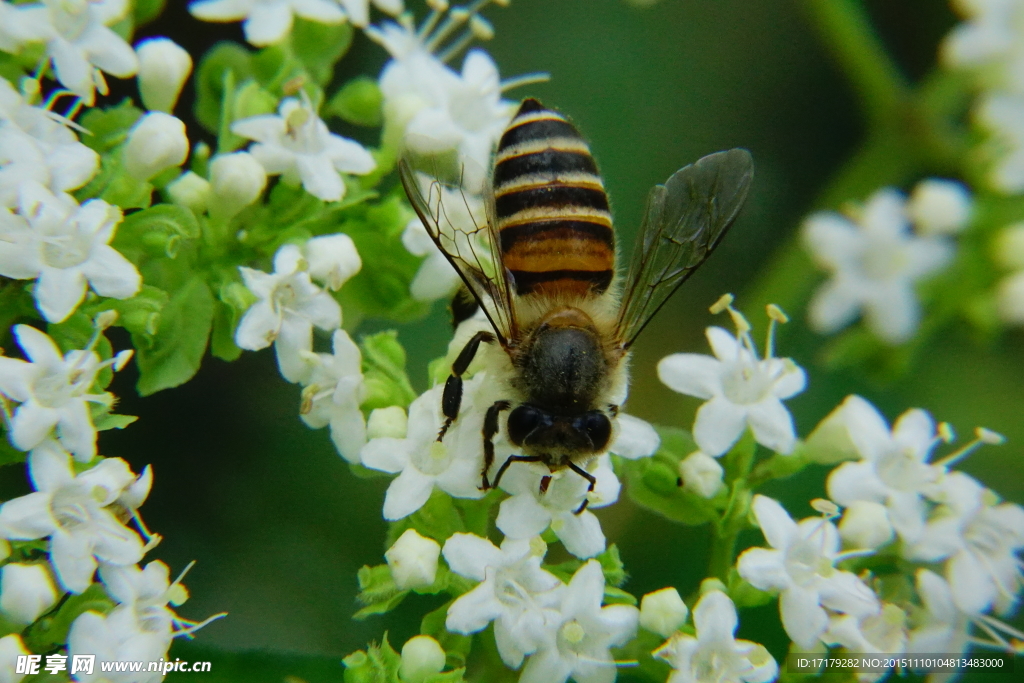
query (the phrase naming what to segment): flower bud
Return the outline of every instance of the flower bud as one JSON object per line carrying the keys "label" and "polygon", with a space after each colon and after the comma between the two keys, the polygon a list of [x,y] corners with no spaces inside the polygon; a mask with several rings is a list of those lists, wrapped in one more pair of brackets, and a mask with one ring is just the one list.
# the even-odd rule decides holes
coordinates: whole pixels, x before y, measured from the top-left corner
{"label": "flower bud", "polygon": [[848,406],[855,402],[865,402],[860,396],[850,395],[820,422],[807,439],[804,445],[804,455],[810,461],[818,464],[831,465],[847,460],[856,459],[860,457],[856,448],[850,437],[846,413]]}
{"label": "flower bud", "polygon": [[205,212],[209,205],[211,190],[211,185],[206,179],[190,171],[183,174],[167,186],[165,190],[168,196],[173,203],[190,209],[197,214]]}
{"label": "flower bud", "polygon": [[644,595],[641,602],[639,622],[642,627],[666,638],[676,631],[685,622],[688,612],[685,604],[674,587],[669,587]]}
{"label": "flower bud", "polygon": [[430,676],[441,672],[445,666],[446,657],[445,653],[438,642],[430,636],[418,635],[408,640],[402,648],[399,676],[404,683],[421,683]]}
{"label": "flower bud", "polygon": [[1024,268],[1024,222],[1019,222],[1007,226],[1000,231],[995,238],[992,245],[992,258],[998,265],[1011,270],[1016,270]]}
{"label": "flower bud", "polygon": [[124,160],[126,169],[131,176],[141,181],[148,181],[163,170],[183,164],[188,156],[189,144],[184,124],[174,116],[160,112],[152,112],[143,116],[131,129],[124,150]]}
{"label": "flower bud", "polygon": [[845,511],[837,527],[846,547],[861,549],[875,549],[887,544],[894,538],[894,532],[885,507],[879,503],[867,501],[855,501]]}
{"label": "flower bud", "polygon": [[362,263],[352,239],[347,234],[335,234],[310,239],[306,244],[304,250],[310,276],[324,284],[327,289],[336,291],[361,269]]}
{"label": "flower bud", "polygon": [[143,40],[135,49],[139,61],[138,86],[143,103],[148,110],[171,113],[193,66],[192,60],[188,52],[168,38],[161,37]]}
{"label": "flower bud", "polygon": [[960,232],[969,222],[972,205],[971,195],[964,185],[955,181],[931,178],[919,182],[913,191],[907,205],[908,214],[919,234],[954,234]]}
{"label": "flower bud", "polygon": [[997,287],[996,302],[999,316],[1005,323],[1020,325],[1024,324],[1024,271],[1020,271],[1003,279]]}
{"label": "flower bud", "polygon": [[435,580],[441,547],[436,541],[422,536],[411,528],[406,530],[385,554],[385,558],[390,569],[396,585],[402,590],[430,586]]}
{"label": "flower bud", "polygon": [[6,673],[6,677],[3,672],[15,672],[17,669],[18,660],[20,656],[30,655],[30,653],[25,647],[19,634],[11,634],[0,638],[0,681],[17,683],[24,678],[23,674]]}
{"label": "flower bud", "polygon": [[28,564],[12,563],[4,566],[0,572],[0,609],[15,622],[22,624],[30,624],[54,605],[58,597],[47,566],[43,564]]}
{"label": "flower bud", "polygon": [[384,437],[399,438],[405,438],[407,434],[407,417],[404,409],[399,406],[392,406],[384,408],[376,409],[372,411],[368,419],[367,428],[367,439]]}
{"label": "flower bud", "polygon": [[216,156],[210,163],[210,176],[214,199],[210,209],[225,217],[231,217],[257,200],[265,187],[267,179],[265,170],[253,156],[245,151]]}
{"label": "flower bud", "polygon": [[712,457],[700,451],[696,451],[679,463],[679,472],[684,489],[704,498],[710,498],[714,496],[722,485],[722,479],[724,471],[720,464]]}

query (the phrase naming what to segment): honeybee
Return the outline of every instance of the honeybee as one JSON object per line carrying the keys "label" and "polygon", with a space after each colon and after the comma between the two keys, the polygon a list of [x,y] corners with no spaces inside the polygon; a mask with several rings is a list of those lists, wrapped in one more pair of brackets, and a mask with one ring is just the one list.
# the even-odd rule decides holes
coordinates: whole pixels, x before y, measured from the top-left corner
{"label": "honeybee", "polygon": [[[450,220],[441,199],[441,181],[434,178],[423,193],[408,156],[399,162],[400,176],[411,203],[431,237],[462,278],[466,288],[489,322],[489,329],[478,331],[458,354],[442,394],[443,423],[438,442],[459,415],[464,376],[482,344],[498,344],[505,353],[508,396],[491,404],[483,422],[483,491],[497,486],[509,466],[517,462],[543,463],[552,474],[567,467],[589,482],[588,493],[597,482],[585,466],[611,444],[619,401],[627,386],[630,348],[647,324],[679,286],[707,259],[737,215],[748,193],[753,173],[752,157],[744,148],[715,153],[682,168],[651,190],[627,275],[617,279],[615,235],[606,192],[587,143],[565,116],[533,99],[525,99],[506,128],[494,153],[490,189],[485,198],[487,224],[470,229]],[[502,414],[508,410],[504,436],[522,453],[509,456],[489,481]],[[466,295],[458,308],[468,314]],[[488,250],[477,249],[481,237]],[[551,479],[541,479],[542,492]],[[586,509],[586,498],[575,513]]]}

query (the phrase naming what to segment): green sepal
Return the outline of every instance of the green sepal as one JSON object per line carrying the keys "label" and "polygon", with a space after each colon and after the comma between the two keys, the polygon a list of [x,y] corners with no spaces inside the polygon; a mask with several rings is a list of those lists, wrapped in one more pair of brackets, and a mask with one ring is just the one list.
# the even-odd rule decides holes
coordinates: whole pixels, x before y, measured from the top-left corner
{"label": "green sepal", "polygon": [[166,0],[135,0],[133,10],[134,22],[136,26],[140,26],[157,18],[163,11],[166,4]]}
{"label": "green sepal", "polygon": [[464,667],[471,650],[472,642],[472,637],[448,631],[446,624],[447,613],[449,608],[454,601],[454,599],[423,616],[420,627],[420,634],[429,636],[437,640],[446,653],[446,666],[453,669]]}
{"label": "green sepal", "polygon": [[115,324],[125,329],[132,335],[133,345],[137,350],[151,347],[159,326],[161,313],[168,303],[170,298],[166,292],[156,287],[144,284],[138,293],[131,298],[122,300],[112,299],[100,299],[94,303],[89,303],[81,309],[93,315],[106,310],[115,310],[119,314]]}
{"label": "green sepal", "polygon": [[341,662],[345,668],[343,677],[344,683],[402,683],[398,673],[401,662],[400,655],[390,645],[385,631],[381,644],[371,643],[365,651],[360,650],[345,657]]}
{"label": "green sepal", "polygon": [[729,596],[738,608],[758,607],[769,604],[776,599],[774,595],[756,588],[741,577],[736,568],[732,567],[729,571],[727,582],[727,591]]}
{"label": "green sepal", "polygon": [[386,541],[386,545],[390,547],[407,529],[412,528],[423,536],[431,538],[442,544],[453,534],[459,532],[465,532],[465,527],[461,516],[450,495],[435,489],[427,501],[419,510],[405,518],[390,524]]}
{"label": "green sepal", "polygon": [[787,455],[776,453],[755,465],[750,476],[750,488],[755,488],[763,482],[770,480],[788,478],[803,470],[810,462],[805,454],[805,446],[803,441],[798,441],[793,451]]}
{"label": "green sepal", "polygon": [[391,330],[363,337],[360,344],[362,353],[362,367],[366,389],[366,397],[362,404],[364,411],[396,405],[406,407],[415,399],[416,395],[411,386],[406,370],[406,353],[398,340],[396,331]]}
{"label": "green sepal", "polygon": [[[605,578],[606,586],[616,589],[628,579],[628,574],[625,570],[617,546],[613,544],[603,552],[593,558],[600,563]],[[554,565],[547,565],[543,568],[552,573],[565,583],[569,583],[577,570],[584,564],[583,560],[573,559]],[[634,598],[631,604],[636,602]]]}
{"label": "green sepal", "polygon": [[658,682],[666,681],[671,673],[671,667],[667,662],[653,657],[652,653],[664,643],[664,637],[641,628],[635,637],[622,647],[613,649],[612,653],[616,661],[638,661],[638,666],[621,670],[623,674],[629,673],[628,680]]}
{"label": "green sepal", "polygon": [[359,569],[357,575],[360,591],[357,595],[357,600],[365,606],[352,615],[355,620],[362,620],[373,615],[385,613],[395,609],[411,591],[399,589],[394,582],[389,566],[385,564],[372,567],[364,566]]}
{"label": "green sepal", "polygon": [[437,673],[427,676],[422,683],[463,683],[465,680],[464,676],[465,672],[465,668],[458,668],[451,671]]}
{"label": "green sepal", "polygon": [[109,413],[111,412],[105,412],[97,417],[92,418],[96,431],[104,431],[112,429],[123,429],[138,420],[137,416]]}
{"label": "green sepal", "polygon": [[207,52],[201,60],[195,76],[196,100],[194,112],[196,119],[209,133],[218,134],[221,122],[221,110],[224,97],[225,74],[230,71],[234,74],[234,82],[245,82],[253,77],[253,54],[237,43],[224,41],[217,44]]}
{"label": "green sepal", "polygon": [[88,108],[79,121],[82,126],[90,131],[90,135],[82,135],[80,139],[86,145],[102,155],[110,152],[122,144],[127,139],[129,131],[143,114],[143,111],[135,106],[130,98],[125,98],[119,104],[104,108]]}
{"label": "green sepal", "polygon": [[334,115],[349,123],[362,126],[373,127],[381,126],[382,117],[383,96],[375,80],[364,75],[353,79],[346,83],[329,101],[326,108],[326,113]]}
{"label": "green sepal", "polygon": [[334,65],[341,59],[351,46],[354,32],[351,23],[327,24],[306,20],[296,17],[291,34],[291,44],[294,54],[318,84],[323,85],[329,83],[333,75]]}
{"label": "green sepal", "polygon": [[717,508],[726,502],[724,494],[708,500],[687,491],[677,485],[679,462],[698,448],[689,432],[676,428],[655,426],[661,439],[659,450],[651,457],[628,461],[617,457],[613,459],[618,473],[625,478],[629,495],[637,504],[677,522],[688,525],[698,525],[708,523],[717,517]]}
{"label": "green sepal", "polygon": [[105,615],[115,606],[115,602],[108,597],[101,584],[94,583],[81,594],[69,596],[53,611],[41,617],[24,631],[22,638],[25,645],[31,652],[46,653],[65,644],[71,625],[78,616],[87,611],[93,611]]}
{"label": "green sepal", "polygon": [[197,372],[206,349],[212,325],[214,306],[214,299],[207,284],[202,277],[196,276],[185,282],[178,291],[174,292],[161,314],[158,329],[150,345],[144,347],[138,346],[137,363],[141,374],[137,386],[140,395],[146,396],[161,390],[179,385],[190,379]]}
{"label": "green sepal", "polygon": [[608,605],[614,604],[637,605],[638,601],[636,597],[626,591],[616,587],[606,585],[604,591],[603,604]]}
{"label": "green sepal", "polygon": [[148,257],[165,257],[173,259],[177,257],[184,243],[199,238],[201,234],[200,224],[194,213],[186,207],[173,204],[159,204],[128,215],[119,226],[113,245],[124,255],[135,263],[141,263]]}

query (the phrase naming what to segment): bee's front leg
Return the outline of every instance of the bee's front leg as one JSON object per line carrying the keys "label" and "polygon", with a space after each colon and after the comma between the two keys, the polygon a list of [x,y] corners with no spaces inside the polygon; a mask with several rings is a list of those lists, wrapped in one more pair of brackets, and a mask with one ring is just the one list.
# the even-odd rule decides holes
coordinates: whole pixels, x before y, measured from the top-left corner
{"label": "bee's front leg", "polygon": [[486,491],[491,488],[487,474],[494,461],[494,446],[493,439],[497,434],[499,429],[498,420],[500,413],[510,407],[510,401],[499,400],[489,407],[485,416],[483,427],[484,464],[482,471],[482,490]]}
{"label": "bee's front leg", "polygon": [[[596,477],[591,473],[575,464],[570,460],[567,465],[570,469],[588,481],[588,485],[587,494],[591,493],[594,489],[596,485]],[[574,511],[574,515],[580,515],[585,511],[589,503],[589,498],[584,498],[580,506]]]}
{"label": "bee's front leg", "polygon": [[485,331],[478,331],[469,341],[459,354],[452,366],[452,373],[446,381],[442,396],[442,412],[445,418],[444,422],[438,433],[437,441],[441,441],[448,429],[459,414],[463,390],[463,384],[462,375],[467,371],[479,348],[481,342],[491,343],[496,339],[492,333]]}

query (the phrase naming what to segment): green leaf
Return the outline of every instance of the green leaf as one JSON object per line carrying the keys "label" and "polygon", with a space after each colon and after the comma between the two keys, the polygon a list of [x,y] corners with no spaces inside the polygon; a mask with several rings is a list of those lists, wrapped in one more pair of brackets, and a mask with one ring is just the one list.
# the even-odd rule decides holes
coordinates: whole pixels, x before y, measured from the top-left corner
{"label": "green leaf", "polygon": [[140,26],[157,18],[163,11],[166,4],[166,0],[135,0],[133,9],[135,26]]}
{"label": "green leaf", "polygon": [[100,299],[95,304],[91,303],[82,308],[93,315],[105,310],[116,310],[119,315],[115,324],[127,330],[132,335],[134,347],[138,350],[151,347],[159,326],[161,313],[171,298],[164,290],[148,285],[143,285],[139,292],[133,297],[124,300],[110,299]]}
{"label": "green leaf", "polygon": [[611,586],[606,585],[604,591],[603,604],[607,605],[614,604],[637,605],[638,601],[636,597],[624,590]]}
{"label": "green leaf", "polygon": [[620,554],[616,544],[612,544],[603,552],[594,558],[601,564],[607,585],[616,587],[620,587],[627,579],[628,575],[621,560]]}
{"label": "green leaf", "polygon": [[84,612],[89,611],[106,614],[116,605],[108,596],[100,583],[94,583],[81,594],[68,597],[55,611],[41,617],[24,631],[23,640],[30,652],[44,653],[64,644],[73,621]]}
{"label": "green leaf", "polygon": [[221,122],[221,109],[224,96],[225,73],[230,72],[234,73],[234,83],[245,82],[253,77],[253,55],[238,43],[224,41],[219,43],[209,50],[200,62],[195,78],[196,95],[195,114],[197,120],[209,133],[218,134]]}
{"label": "green leaf", "polygon": [[382,119],[383,96],[375,80],[365,76],[361,76],[349,81],[328,101],[326,113],[335,115],[347,122],[357,125],[373,127],[380,126]]}
{"label": "green leaf", "polygon": [[297,18],[292,28],[291,43],[295,55],[303,64],[315,81],[322,85],[331,81],[334,66],[348,50],[351,44],[354,32],[350,23],[336,24],[326,24]]}
{"label": "green leaf", "polygon": [[455,532],[465,532],[465,526],[457,508],[449,495],[439,490],[435,489],[426,503],[418,511],[403,519],[390,524],[386,543],[389,548],[408,528],[413,528],[423,536],[432,538],[442,544]]}
{"label": "green leaf", "polygon": [[138,348],[137,362],[140,370],[140,377],[137,387],[140,395],[146,396],[161,390],[179,385],[190,379],[198,370],[206,348],[212,325],[214,301],[208,286],[201,277],[195,276],[174,292],[161,315],[158,329],[149,348]]}
{"label": "green leaf", "polygon": [[90,132],[80,136],[82,142],[99,153],[104,154],[113,150],[125,141],[131,128],[143,114],[142,110],[134,106],[130,98],[126,98],[117,105],[105,108],[88,108],[81,118],[79,123]]}
{"label": "green leaf", "polygon": [[123,429],[138,420],[137,416],[109,413],[109,412],[101,415],[93,420],[96,431],[103,431],[113,429]]}
{"label": "green leaf", "polygon": [[114,246],[134,262],[143,262],[143,256],[176,258],[184,242],[197,239],[201,234],[199,221],[190,209],[176,204],[160,204],[128,215],[120,225],[114,240]]}
{"label": "green leaf", "polygon": [[401,661],[399,653],[394,650],[388,642],[387,633],[385,633],[379,646],[372,642],[365,651],[358,651],[345,657],[342,662],[345,668],[344,677],[344,683],[402,683],[398,673]]}
{"label": "green leaf", "polygon": [[390,330],[361,338],[362,366],[367,394],[362,406],[366,411],[395,405],[406,407],[415,399],[416,395],[411,386],[406,370],[406,357],[405,350],[398,341],[396,331]]}

